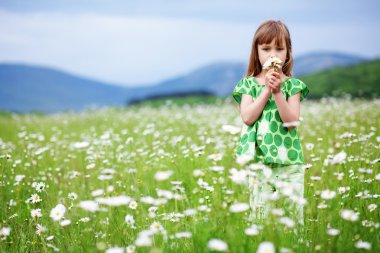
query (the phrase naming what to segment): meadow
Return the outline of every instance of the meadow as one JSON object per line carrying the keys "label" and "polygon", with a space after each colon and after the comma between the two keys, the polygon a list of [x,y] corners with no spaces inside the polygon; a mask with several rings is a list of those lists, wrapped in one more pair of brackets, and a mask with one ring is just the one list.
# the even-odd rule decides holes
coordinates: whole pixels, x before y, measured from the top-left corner
{"label": "meadow", "polygon": [[298,128],[305,159],[305,183],[304,226],[299,224],[296,217],[291,217],[286,208],[289,197],[281,192],[270,213],[263,221],[251,220],[249,202],[249,175],[254,175],[256,167],[235,158],[235,150],[242,124],[236,104],[229,98],[205,104],[177,104],[171,101],[154,105],[144,104],[123,108],[102,108],[48,115],[0,113],[0,166],[1,170],[0,189],[0,252],[187,252],[351,252],[380,252],[379,171],[380,153],[380,99],[367,100],[344,98],[323,98],[319,100],[306,100],[301,103],[302,121]]}

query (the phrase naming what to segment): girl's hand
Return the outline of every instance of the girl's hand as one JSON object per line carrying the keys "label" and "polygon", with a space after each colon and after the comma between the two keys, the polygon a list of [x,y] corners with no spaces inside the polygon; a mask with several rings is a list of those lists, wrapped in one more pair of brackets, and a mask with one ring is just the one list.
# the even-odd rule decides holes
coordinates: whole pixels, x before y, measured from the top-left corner
{"label": "girl's hand", "polygon": [[270,88],[272,93],[276,93],[280,91],[281,83],[281,79],[280,74],[272,69],[270,69],[265,75],[265,85],[269,87]]}

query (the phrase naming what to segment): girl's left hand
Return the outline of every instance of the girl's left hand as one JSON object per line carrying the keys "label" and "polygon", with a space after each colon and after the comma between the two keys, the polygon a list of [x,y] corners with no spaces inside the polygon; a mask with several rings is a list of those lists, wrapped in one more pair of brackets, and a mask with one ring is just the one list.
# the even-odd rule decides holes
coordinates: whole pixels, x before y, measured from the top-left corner
{"label": "girl's left hand", "polygon": [[269,84],[271,88],[271,92],[273,93],[277,93],[281,91],[281,77],[279,73],[273,70],[272,75],[272,76],[269,81]]}

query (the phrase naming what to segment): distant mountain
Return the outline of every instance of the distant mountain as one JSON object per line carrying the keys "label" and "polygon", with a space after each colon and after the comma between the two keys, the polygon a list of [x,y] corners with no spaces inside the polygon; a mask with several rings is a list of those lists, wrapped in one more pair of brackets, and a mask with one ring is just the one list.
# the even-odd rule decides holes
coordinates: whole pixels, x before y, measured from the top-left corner
{"label": "distant mountain", "polygon": [[[189,94],[211,94],[222,97],[230,95],[235,84],[246,73],[246,64],[237,62],[220,62],[199,68],[189,73],[149,86],[124,87],[82,78],[50,68],[15,64],[0,64],[0,110],[21,112],[38,111],[48,113],[69,110],[79,110],[92,106],[121,106],[151,98]],[[367,60],[365,58],[348,55],[332,53],[317,53],[306,55],[295,59],[294,76],[310,73],[334,67],[350,65]]]}
{"label": "distant mountain", "polygon": [[98,106],[121,105],[125,104],[125,98],[128,93],[128,89],[118,86],[113,86],[100,82],[82,78],[60,71],[48,68],[24,65],[4,64],[0,64],[0,106],[1,110],[6,110],[20,112],[36,111],[45,112],[51,112],[69,110],[80,110],[87,106]]}
{"label": "distant mountain", "polygon": [[[238,62],[224,62],[220,63],[212,64],[200,68],[185,75],[159,83],[153,86],[148,86],[144,92],[141,92],[139,96],[136,96],[136,100],[141,100],[163,94],[167,94],[186,91],[190,92],[199,91],[203,91],[210,92],[216,96],[225,96],[231,93],[233,88],[238,80],[246,73],[246,64]],[[366,60],[366,58],[347,54],[335,53],[321,52],[319,53],[314,53],[295,58],[295,64],[293,74],[295,77],[339,66],[346,66],[358,63]]]}
{"label": "distant mountain", "polygon": [[294,75],[295,76],[305,75],[311,73],[317,72],[335,67],[342,66],[346,66],[359,63],[368,59],[359,56],[341,53],[331,52],[314,52],[312,53],[306,54],[299,57],[295,58]]}

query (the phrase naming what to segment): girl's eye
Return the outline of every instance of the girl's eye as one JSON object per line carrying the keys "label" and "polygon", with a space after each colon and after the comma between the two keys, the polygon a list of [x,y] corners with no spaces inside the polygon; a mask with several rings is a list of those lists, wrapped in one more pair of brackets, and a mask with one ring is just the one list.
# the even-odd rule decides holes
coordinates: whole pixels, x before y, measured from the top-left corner
{"label": "girl's eye", "polygon": [[279,51],[283,50],[283,48],[278,48]]}

